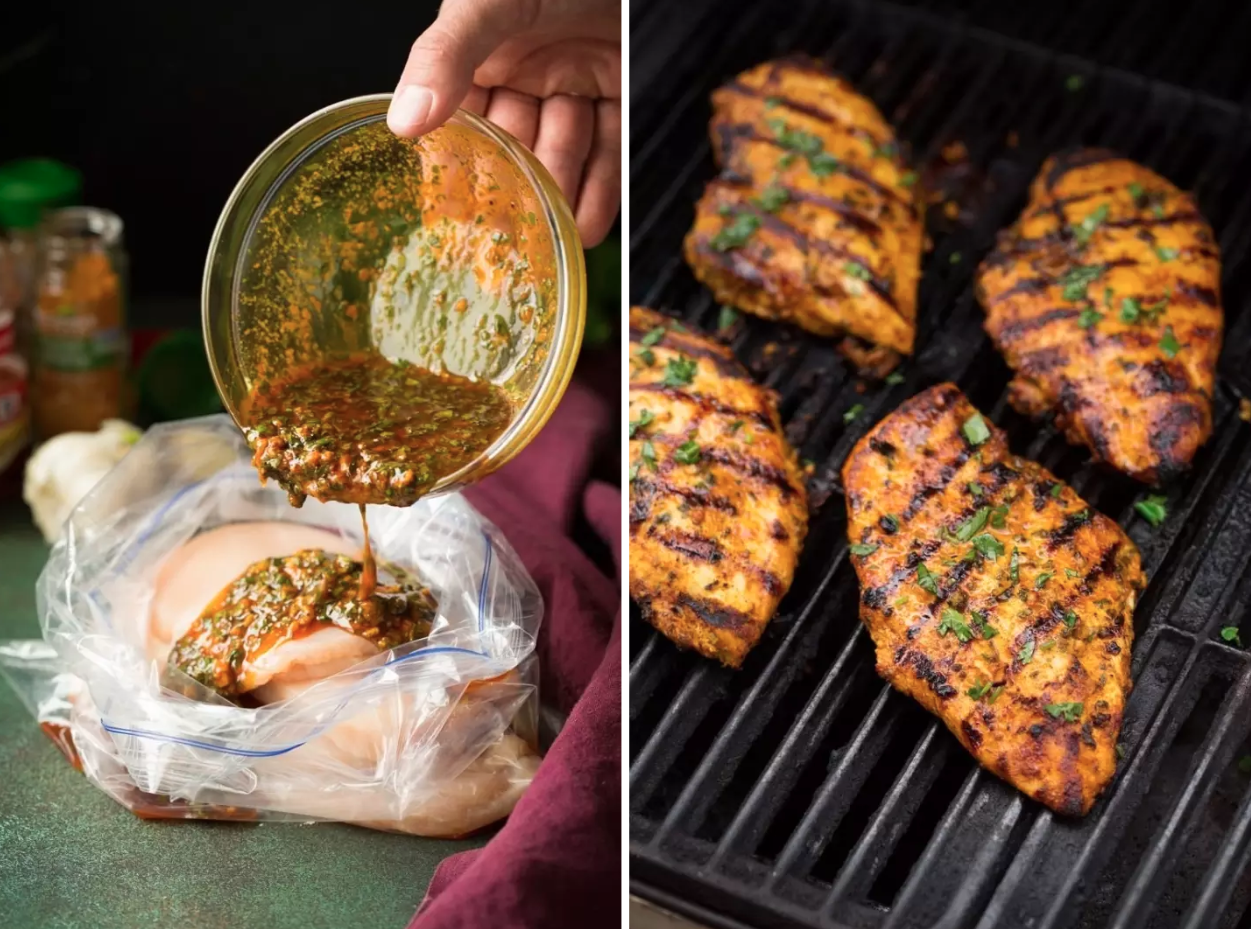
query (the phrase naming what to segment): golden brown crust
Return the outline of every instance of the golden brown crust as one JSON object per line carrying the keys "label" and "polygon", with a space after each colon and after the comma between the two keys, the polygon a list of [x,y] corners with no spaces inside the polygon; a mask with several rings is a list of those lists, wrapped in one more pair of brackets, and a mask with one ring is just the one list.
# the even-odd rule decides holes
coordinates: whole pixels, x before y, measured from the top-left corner
{"label": "golden brown crust", "polygon": [[[712,139],[722,167],[721,175],[709,184],[696,209],[696,221],[685,241],[685,255],[696,275],[722,301],[766,318],[788,320],[820,335],[847,333],[901,354],[911,354],[915,337],[916,295],[923,236],[922,207],[913,175],[899,156],[893,131],[870,101],[855,92],[844,79],[805,59],[786,59],[755,66],[713,93]],[[737,223],[757,226],[739,245],[729,233]]]}
{"label": "golden brown crust", "polygon": [[1004,434],[983,417],[984,435],[964,425],[979,414],[954,384],[941,384],[910,399],[871,430],[852,451],[843,468],[853,562],[862,588],[861,615],[876,645],[878,672],[894,686],[938,716],[983,766],[1061,814],[1085,814],[1114,774],[1116,743],[1129,688],[1134,599],[1145,584],[1137,549],[1116,523],[1096,512],[1039,464],[1010,454]]}
{"label": "golden brown crust", "polygon": [[1219,248],[1192,197],[1145,167],[1102,150],[1083,150],[1049,158],[1032,187],[1030,204],[978,270],[977,287],[986,315],[985,328],[1016,373],[1008,398],[1018,410],[1037,417],[1053,411],[1070,442],[1088,445],[1095,457],[1146,483],[1164,480],[1185,469],[1211,432],[1215,368],[1222,337]]}
{"label": "golden brown crust", "polygon": [[630,315],[630,594],[648,621],[673,641],[736,668],[759,638],[791,582],[807,528],[806,492],[795,454],[783,435],[773,393],[754,383],[728,349],[653,311],[634,307]]}

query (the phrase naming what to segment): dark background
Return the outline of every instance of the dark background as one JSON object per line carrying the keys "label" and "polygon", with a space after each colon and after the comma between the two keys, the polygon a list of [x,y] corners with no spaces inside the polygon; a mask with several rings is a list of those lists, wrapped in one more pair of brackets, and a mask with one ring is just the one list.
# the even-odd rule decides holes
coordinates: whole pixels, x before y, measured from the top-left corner
{"label": "dark background", "polygon": [[269,142],[303,116],[345,97],[393,90],[411,43],[437,12],[437,0],[274,3],[227,0],[209,5],[152,2],[4,2],[0,14],[0,159],[50,155],[84,172],[84,202],[116,211],[125,221],[126,245],[131,255],[132,326],[198,326],[200,279],[212,229],[234,183]]}

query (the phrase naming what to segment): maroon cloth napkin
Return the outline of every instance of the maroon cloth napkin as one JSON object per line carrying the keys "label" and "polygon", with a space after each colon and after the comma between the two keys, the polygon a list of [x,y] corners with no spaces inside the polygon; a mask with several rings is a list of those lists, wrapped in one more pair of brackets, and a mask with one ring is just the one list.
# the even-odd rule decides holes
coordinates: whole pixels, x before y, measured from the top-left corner
{"label": "maroon cloth napkin", "polygon": [[568,720],[545,757],[538,774],[504,826],[483,849],[455,854],[440,865],[411,927],[415,929],[509,929],[516,926],[549,929],[620,926],[621,885],[621,667],[619,578],[607,577],[571,538],[579,513],[610,546],[620,575],[621,491],[589,479],[596,453],[617,442],[609,401],[574,382],[546,429],[513,461],[466,494],[473,504],[507,536],[542,592],[546,609],[537,645],[543,699],[569,713]]}

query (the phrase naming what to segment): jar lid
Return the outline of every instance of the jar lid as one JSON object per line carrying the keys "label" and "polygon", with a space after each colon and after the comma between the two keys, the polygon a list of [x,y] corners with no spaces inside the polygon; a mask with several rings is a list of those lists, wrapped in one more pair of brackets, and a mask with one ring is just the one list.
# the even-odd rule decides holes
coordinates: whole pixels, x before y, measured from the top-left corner
{"label": "jar lid", "polygon": [[8,228],[30,229],[38,225],[45,210],[72,204],[81,199],[82,177],[76,169],[52,159],[36,158],[12,161],[0,165],[0,226]]}

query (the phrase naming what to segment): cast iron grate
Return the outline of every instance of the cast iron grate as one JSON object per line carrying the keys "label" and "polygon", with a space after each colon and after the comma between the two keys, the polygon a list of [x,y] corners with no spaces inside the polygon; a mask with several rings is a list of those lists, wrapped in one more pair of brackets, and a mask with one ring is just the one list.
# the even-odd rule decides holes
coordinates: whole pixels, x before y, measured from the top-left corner
{"label": "cast iron grate", "polygon": [[[982,30],[922,9],[852,2],[732,5],[706,0],[680,6],[655,4],[632,15],[631,297],[712,331],[719,311],[680,260],[680,244],[703,184],[713,173],[706,133],[709,91],[745,66],[797,49],[824,57],[878,103],[923,166],[954,139],[967,145],[975,195],[960,220],[935,223],[921,288],[919,350],[901,385],[864,388],[823,341],[745,317],[725,334],[743,361],[780,393],[789,436],[814,465],[812,526],[798,576],[779,614],[741,671],[732,673],[677,649],[637,620],[632,627],[630,681],[630,863],[634,890],[715,926],[860,927],[1251,927],[1251,773],[1238,764],[1251,750],[1251,656],[1220,638],[1221,627],[1238,624],[1251,646],[1251,431],[1239,418],[1239,397],[1251,394],[1248,244],[1251,236],[1251,115],[1238,104]],[[1121,737],[1125,752],[1114,784],[1083,821],[1059,819],[977,767],[939,723],[875,676],[869,639],[857,620],[857,585],[848,561],[838,468],[855,440],[875,421],[919,389],[952,378],[1009,433],[1014,449],[1046,464],[1127,529],[1141,549],[1151,582],[1137,612],[1133,692]],[[1024,204],[1026,187],[1047,153],[1072,144],[1105,145],[1127,153],[1195,192],[1223,248],[1227,331],[1216,408],[1217,430],[1188,477],[1167,488],[1169,520],[1153,530],[1132,509],[1143,488],[1089,465],[1086,453],[1012,412],[1003,393],[1010,374],[983,334],[970,273]],[[1052,48],[1089,48],[1080,34],[1090,22],[1059,15],[1037,26]],[[1187,25],[1175,48],[1201,52],[1200,27]],[[1220,61],[1194,61],[1189,72],[1227,73]],[[864,411],[848,425],[843,415],[858,403]]]}

